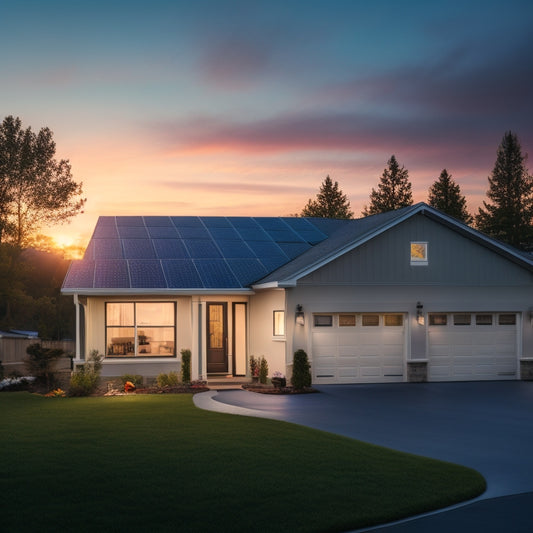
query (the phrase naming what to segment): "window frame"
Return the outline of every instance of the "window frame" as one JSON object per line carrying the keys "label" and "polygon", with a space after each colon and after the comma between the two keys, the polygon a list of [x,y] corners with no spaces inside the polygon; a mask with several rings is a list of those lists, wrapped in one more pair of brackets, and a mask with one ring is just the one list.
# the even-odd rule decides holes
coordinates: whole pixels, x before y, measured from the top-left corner
{"label": "window frame", "polygon": [[[411,266],[426,266],[429,264],[428,251],[428,241],[410,241],[410,262]],[[414,254],[414,247],[421,247],[421,250],[423,250],[422,256],[417,256],[419,255]]]}
{"label": "window frame", "polygon": [[[172,358],[177,358],[176,340],[177,330],[177,307],[176,302],[170,301],[139,301],[136,300],[132,301],[105,301],[105,358],[148,358],[152,359],[157,357]],[[137,307],[140,304],[168,304],[172,305],[172,317],[173,325],[167,324],[138,324]],[[156,341],[155,342],[161,343],[158,353],[142,352],[139,346],[145,346],[145,344],[140,344],[139,337],[144,335],[145,330],[156,329],[161,330],[168,329],[172,330],[172,340]],[[133,306],[133,324],[121,325],[109,324],[109,316],[108,305],[128,304]],[[122,343],[127,347],[133,343],[133,351],[124,353],[111,353],[111,346],[119,345],[111,342],[113,337],[109,334],[111,330],[127,330],[128,334],[123,338],[127,339],[131,338],[130,333],[133,333],[133,340]],[[168,341],[172,343],[170,354],[161,353],[161,348],[167,345]]]}
{"label": "window frame", "polygon": [[285,338],[286,332],[285,334],[286,329],[285,320],[285,310],[273,310],[273,335],[276,339]]}

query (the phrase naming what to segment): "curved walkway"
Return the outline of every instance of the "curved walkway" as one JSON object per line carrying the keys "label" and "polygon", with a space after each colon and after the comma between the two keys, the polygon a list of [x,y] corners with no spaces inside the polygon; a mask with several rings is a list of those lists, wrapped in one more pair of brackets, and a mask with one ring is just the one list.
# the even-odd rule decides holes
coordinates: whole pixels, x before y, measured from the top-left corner
{"label": "curved walkway", "polygon": [[487,492],[472,502],[436,513],[372,530],[389,533],[408,532],[474,531],[520,533],[533,531],[533,521],[530,510],[533,504],[533,382],[507,382],[439,383],[376,385],[340,385],[318,386],[319,394],[278,396],[258,394],[242,390],[212,391],[194,396],[195,404],[201,408],[222,412],[283,420],[408,452],[461,464],[478,470],[487,480]]}

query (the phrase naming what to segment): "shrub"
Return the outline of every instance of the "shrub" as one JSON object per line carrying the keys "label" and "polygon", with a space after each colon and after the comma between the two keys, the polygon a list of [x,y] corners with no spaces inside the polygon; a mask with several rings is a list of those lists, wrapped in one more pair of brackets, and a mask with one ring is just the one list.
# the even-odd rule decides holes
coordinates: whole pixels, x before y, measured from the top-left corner
{"label": "shrub", "polygon": [[103,357],[97,350],[93,350],[90,355],[85,364],[79,366],[71,376],[70,381],[68,394],[71,396],[88,396],[96,390],[98,383],[102,366],[102,361]]}
{"label": "shrub", "polygon": [[305,351],[300,349],[295,352],[293,360],[293,371],[291,379],[291,384],[295,389],[300,390],[311,386],[311,378],[310,365],[308,361],[308,357]]}
{"label": "shrub", "polygon": [[138,388],[142,387],[143,383],[143,376],[141,375],[125,374],[120,377],[121,382],[123,387],[128,381],[131,382],[136,387],[134,388]]}
{"label": "shrub", "polygon": [[180,381],[178,372],[171,371],[167,374],[161,372],[157,377],[157,383],[159,388],[167,387],[171,387],[179,385]]}
{"label": "shrub", "polygon": [[268,369],[268,364],[265,358],[261,357],[259,361],[259,381],[262,385],[267,383]]}
{"label": "shrub", "polygon": [[61,349],[43,348],[39,342],[28,346],[26,351],[29,356],[24,362],[29,373],[36,378],[36,381],[42,384],[45,384],[49,390],[56,380],[55,366],[56,360],[63,356],[65,352]]}
{"label": "shrub", "polygon": [[181,369],[182,379],[183,383],[191,383],[191,351],[188,349],[181,349]]}
{"label": "shrub", "polygon": [[254,357],[256,356],[251,355],[249,360],[251,376],[256,377],[258,377],[259,373],[259,358]]}

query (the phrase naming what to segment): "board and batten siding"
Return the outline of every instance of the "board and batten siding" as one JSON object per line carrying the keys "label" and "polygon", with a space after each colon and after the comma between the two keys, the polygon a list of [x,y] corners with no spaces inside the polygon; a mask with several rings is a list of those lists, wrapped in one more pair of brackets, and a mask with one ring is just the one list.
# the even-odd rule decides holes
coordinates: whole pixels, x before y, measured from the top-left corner
{"label": "board and batten siding", "polygon": [[[530,286],[533,281],[533,274],[499,254],[486,248],[480,244],[451,230],[447,227],[419,214],[404,222],[333,261],[299,280],[297,285],[382,284],[481,286]],[[410,242],[428,242],[428,266],[413,266],[410,262]]]}

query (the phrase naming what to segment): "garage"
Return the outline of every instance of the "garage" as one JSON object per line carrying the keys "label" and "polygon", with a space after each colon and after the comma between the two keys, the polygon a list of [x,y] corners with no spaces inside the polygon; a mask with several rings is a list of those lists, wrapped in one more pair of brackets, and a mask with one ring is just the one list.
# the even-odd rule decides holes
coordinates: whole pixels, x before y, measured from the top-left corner
{"label": "garage", "polygon": [[468,313],[461,312],[457,313],[428,313],[428,381],[457,381],[518,379],[518,322],[519,318],[517,313]]}
{"label": "garage", "polygon": [[400,313],[326,313],[313,315],[312,340],[312,358],[313,382],[318,384],[353,383],[371,383],[400,382],[404,380],[405,327],[405,315]]}

